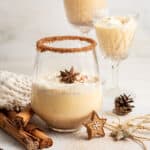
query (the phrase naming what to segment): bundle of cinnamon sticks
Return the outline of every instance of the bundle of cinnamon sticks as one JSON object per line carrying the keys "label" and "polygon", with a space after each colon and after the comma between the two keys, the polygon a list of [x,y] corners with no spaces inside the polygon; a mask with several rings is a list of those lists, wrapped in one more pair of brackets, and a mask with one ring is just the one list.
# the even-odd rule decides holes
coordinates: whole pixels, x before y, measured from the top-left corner
{"label": "bundle of cinnamon sticks", "polygon": [[19,112],[13,111],[9,111],[1,110],[0,113],[0,128],[1,128],[5,131],[12,136],[24,146],[26,150],[36,150],[50,147],[53,143],[52,139],[47,135],[36,125],[32,123],[30,123],[30,121],[34,113],[29,105],[25,109]]}

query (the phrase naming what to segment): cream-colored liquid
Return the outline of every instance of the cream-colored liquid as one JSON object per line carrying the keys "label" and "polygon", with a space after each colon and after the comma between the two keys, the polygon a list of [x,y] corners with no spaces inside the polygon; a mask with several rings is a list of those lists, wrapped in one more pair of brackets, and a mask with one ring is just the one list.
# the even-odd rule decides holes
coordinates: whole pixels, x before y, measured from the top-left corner
{"label": "cream-colored liquid", "polygon": [[65,85],[67,84],[59,83],[64,85],[52,86],[45,85],[46,81],[42,81],[41,83],[39,79],[38,82],[33,83],[32,90],[32,100],[31,104],[34,111],[44,120],[45,120],[50,127],[58,129],[73,129],[78,128],[81,124],[88,116],[93,110],[99,111],[101,107],[102,96],[100,87],[99,83],[95,82],[96,83],[81,83],[71,84]]}
{"label": "cream-colored liquid", "polygon": [[[136,24],[133,18],[120,17],[116,18],[118,17],[114,18],[119,20],[121,24],[116,24],[116,25],[112,23],[113,24],[108,24],[109,22],[109,20],[105,21],[103,20],[98,23],[95,24],[95,27],[98,40],[100,46],[106,56],[116,60],[117,58],[117,60],[126,58],[128,55],[129,46],[131,45],[135,33],[136,25]],[[105,24],[106,22],[106,26]]]}
{"label": "cream-colored liquid", "polygon": [[68,20],[73,24],[78,25],[86,25],[91,24],[94,13],[95,10],[98,9],[105,9],[106,7],[106,0],[64,0],[64,5],[65,7]]}

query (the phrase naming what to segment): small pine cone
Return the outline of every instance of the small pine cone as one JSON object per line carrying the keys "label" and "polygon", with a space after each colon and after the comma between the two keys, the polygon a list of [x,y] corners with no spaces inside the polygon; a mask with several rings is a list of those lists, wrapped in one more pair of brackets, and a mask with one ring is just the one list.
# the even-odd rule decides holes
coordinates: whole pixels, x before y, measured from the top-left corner
{"label": "small pine cone", "polygon": [[127,96],[126,94],[123,94],[118,97],[116,97],[115,102],[115,106],[114,113],[116,113],[118,115],[125,115],[131,112],[132,110],[133,107],[134,109],[134,106],[130,104],[134,102],[132,97],[130,96],[132,95]]}

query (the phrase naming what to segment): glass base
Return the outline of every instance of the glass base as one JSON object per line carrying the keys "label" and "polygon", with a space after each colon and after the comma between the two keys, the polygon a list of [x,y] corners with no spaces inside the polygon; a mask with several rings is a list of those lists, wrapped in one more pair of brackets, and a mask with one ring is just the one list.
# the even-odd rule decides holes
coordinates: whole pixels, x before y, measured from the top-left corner
{"label": "glass base", "polygon": [[80,128],[70,129],[62,129],[56,128],[49,126],[48,127],[48,128],[56,132],[65,133],[69,133],[78,131]]}
{"label": "glass base", "polygon": [[104,98],[103,105],[103,112],[109,112],[113,110],[114,106],[114,102],[115,98],[118,94],[118,92],[119,94],[118,89],[110,88],[108,89],[104,89],[103,92],[103,100]]}
{"label": "glass base", "polygon": [[84,24],[80,25],[79,23],[78,25],[72,24],[74,28],[78,30],[79,31],[80,31],[79,37],[80,36],[88,36],[88,33],[92,30],[92,26]]}
{"label": "glass base", "polygon": [[118,87],[119,88],[115,88],[105,89],[104,91],[104,95],[110,98],[114,98],[120,94],[122,94],[120,93],[124,90],[122,90]]}

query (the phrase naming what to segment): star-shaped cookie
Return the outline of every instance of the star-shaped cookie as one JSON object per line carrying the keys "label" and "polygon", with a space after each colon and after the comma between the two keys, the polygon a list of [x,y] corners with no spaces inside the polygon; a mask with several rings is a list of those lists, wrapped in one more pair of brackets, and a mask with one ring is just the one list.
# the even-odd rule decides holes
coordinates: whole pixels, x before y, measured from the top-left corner
{"label": "star-shaped cookie", "polygon": [[106,119],[102,118],[101,119],[95,111],[92,112],[91,120],[88,122],[82,124],[87,128],[88,138],[89,139],[93,138],[94,137],[104,137],[105,135],[105,133],[103,129],[105,122],[106,124]]}

